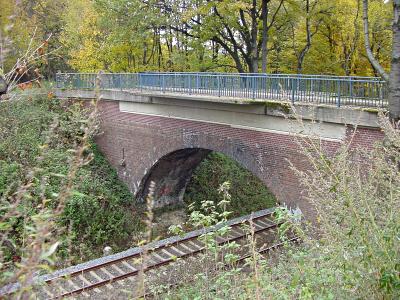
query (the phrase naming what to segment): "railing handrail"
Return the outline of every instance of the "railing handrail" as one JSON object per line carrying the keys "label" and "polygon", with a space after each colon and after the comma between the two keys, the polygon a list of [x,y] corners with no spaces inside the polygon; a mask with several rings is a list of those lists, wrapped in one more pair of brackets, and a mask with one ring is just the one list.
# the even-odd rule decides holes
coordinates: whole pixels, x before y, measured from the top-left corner
{"label": "railing handrail", "polygon": [[146,90],[194,95],[208,95],[221,97],[281,100],[295,102],[313,102],[338,105],[336,106],[351,105],[373,107],[380,107],[387,104],[388,86],[387,82],[378,77],[349,76],[294,74],[241,73],[158,72],[141,72],[137,73],[58,73],[56,79],[58,88],[70,88],[93,89],[98,75],[102,77],[101,89],[127,89]]}
{"label": "railing handrail", "polygon": [[[350,76],[342,75],[316,74],[307,74],[285,73],[251,73],[221,72],[168,72],[146,71],[141,72],[129,73],[122,73],[125,74],[161,74],[159,75],[168,74],[166,75],[173,74],[179,74],[186,75],[184,74],[195,75],[212,75],[225,76],[229,75],[252,76],[266,76],[275,77],[273,76],[282,77],[288,76],[299,77],[314,77],[318,78],[322,77],[337,78],[356,78],[367,79],[384,80],[380,77],[369,76],[349,75]],[[115,73],[110,72],[106,74],[119,74]]]}
{"label": "railing handrail", "polygon": [[[108,75],[136,75],[134,74],[147,75],[191,75],[208,76],[212,75],[220,77],[225,76],[230,77],[230,76],[253,77],[285,77],[294,78],[331,79],[338,79],[338,78],[346,80],[356,79],[359,80],[371,80],[385,82],[385,80],[380,77],[364,76],[360,76],[350,75],[350,76],[332,75],[321,74],[321,75],[314,74],[276,73],[248,73],[208,72],[168,72],[144,71],[142,72],[104,72],[101,74]],[[64,73],[57,73],[57,75],[97,75],[100,73],[90,72],[86,73],[74,72],[68,72]]]}

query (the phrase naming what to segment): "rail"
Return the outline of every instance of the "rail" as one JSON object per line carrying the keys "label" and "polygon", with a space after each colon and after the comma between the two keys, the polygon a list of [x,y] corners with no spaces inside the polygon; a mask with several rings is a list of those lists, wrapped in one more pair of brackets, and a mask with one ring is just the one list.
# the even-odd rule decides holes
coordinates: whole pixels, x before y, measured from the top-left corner
{"label": "rail", "polygon": [[[101,73],[100,89],[122,90],[160,93],[167,94],[182,94],[245,99],[260,100],[273,100],[306,103],[324,104],[340,106],[346,105],[362,107],[383,107],[387,105],[388,91],[388,84],[381,79],[376,77],[342,76],[315,75],[276,74],[228,73],[191,73],[187,72],[169,73],[147,72],[143,73]],[[97,73],[58,73],[56,77],[57,89],[95,89]]]}
{"label": "rail", "polygon": [[[250,215],[234,219],[216,226],[190,232],[183,236],[176,236],[141,247],[133,249],[62,270],[48,275],[43,275],[36,279],[37,284],[34,288],[38,299],[58,299],[66,297],[72,297],[81,295],[86,298],[96,298],[107,290],[114,290],[115,293],[123,286],[134,292],[137,287],[140,272],[153,272],[160,273],[161,268],[167,275],[177,271],[173,265],[184,259],[194,258],[197,262],[196,256],[206,251],[206,245],[199,237],[207,233],[213,232],[224,226],[229,226],[230,229],[227,234],[222,236],[218,235],[214,237],[217,244],[221,245],[234,242],[240,245],[235,252],[239,257],[237,262],[242,262],[250,256],[247,247],[249,231],[242,226],[252,224],[256,241],[256,251],[261,254],[265,254],[282,246],[282,242],[276,240],[277,230],[281,223],[275,221],[273,209],[266,209]],[[3,288],[3,296],[17,291],[19,287],[15,285]],[[296,242],[300,239],[295,236],[289,236],[289,242]],[[145,264],[141,260],[146,250]],[[172,269],[166,269],[169,265]]]}

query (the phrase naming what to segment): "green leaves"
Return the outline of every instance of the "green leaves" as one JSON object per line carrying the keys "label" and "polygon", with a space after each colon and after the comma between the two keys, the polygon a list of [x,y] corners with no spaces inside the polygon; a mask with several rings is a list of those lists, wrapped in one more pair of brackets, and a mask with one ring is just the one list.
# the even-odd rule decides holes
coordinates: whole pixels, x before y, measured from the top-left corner
{"label": "green leaves", "polygon": [[382,269],[380,273],[379,284],[380,288],[384,290],[389,294],[398,294],[400,290],[400,263],[398,263],[393,270],[388,270]]}
{"label": "green leaves", "polygon": [[200,164],[194,172],[185,192],[184,199],[185,203],[192,203],[193,209],[199,209],[205,205],[216,205],[218,212],[223,212],[225,207],[225,217],[228,218],[249,214],[254,211],[271,207],[275,205],[275,197],[260,180],[233,160],[222,154],[213,152],[205,159]]}
{"label": "green leaves", "polygon": [[[118,245],[125,244],[126,238],[143,228],[138,217],[131,210],[132,196],[125,184],[119,180],[115,171],[94,145],[85,150],[87,160],[78,171],[73,181],[73,187],[60,212],[56,214],[55,210],[59,204],[71,165],[71,158],[77,153],[76,147],[82,136],[87,116],[84,110],[73,104],[68,106],[56,99],[49,100],[44,98],[24,99],[0,104],[0,187],[0,218],[8,214],[10,217],[0,220],[0,231],[8,236],[9,242],[15,245],[15,253],[7,252],[4,257],[4,261],[7,265],[11,264],[13,255],[22,255],[21,251],[28,245],[31,238],[44,239],[41,259],[51,262],[54,257],[72,258],[78,253],[80,258],[84,259],[97,255],[97,251],[101,252],[101,246],[106,242],[118,250]],[[52,236],[39,236],[38,232],[46,226],[53,228]],[[81,247],[80,243],[85,243],[86,247]]]}

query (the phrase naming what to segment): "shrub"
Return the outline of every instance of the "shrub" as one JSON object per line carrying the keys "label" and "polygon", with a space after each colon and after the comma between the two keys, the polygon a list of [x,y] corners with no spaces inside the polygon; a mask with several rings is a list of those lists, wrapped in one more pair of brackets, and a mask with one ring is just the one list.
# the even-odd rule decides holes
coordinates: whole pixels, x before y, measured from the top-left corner
{"label": "shrub", "polygon": [[[13,250],[3,257],[5,262],[10,261],[12,255],[24,256],[20,249],[28,232],[23,228],[29,219],[46,207],[57,210],[59,205],[59,197],[63,192],[78,147],[87,127],[87,112],[78,104],[73,104],[41,96],[33,98],[22,98],[15,101],[0,103],[0,185],[0,199],[3,206],[0,216],[7,215],[16,206],[22,213],[2,223],[10,230],[5,243],[13,246]],[[73,180],[72,191],[62,206],[62,211],[56,221],[55,239],[62,241],[58,253],[66,259],[75,261],[83,260],[99,255],[106,244],[117,250],[126,245],[132,234],[142,229],[142,224],[133,209],[133,198],[126,185],[119,181],[116,173],[102,155],[94,143],[90,142],[83,152],[88,161],[82,160]],[[23,194],[19,200],[13,194],[17,191]],[[81,244],[85,244],[85,252],[81,248]]]}
{"label": "shrub", "polygon": [[195,208],[199,209],[203,201],[212,201],[216,204],[219,198],[218,191],[219,186],[224,182],[229,181],[231,185],[230,192],[231,196],[231,200],[227,210],[233,212],[232,217],[240,216],[263,209],[275,206],[276,200],[274,196],[262,182],[254,175],[249,171],[245,169],[236,162],[228,157],[220,153],[213,152],[205,158],[195,170],[189,183],[186,189],[184,200],[187,204],[195,203]]}

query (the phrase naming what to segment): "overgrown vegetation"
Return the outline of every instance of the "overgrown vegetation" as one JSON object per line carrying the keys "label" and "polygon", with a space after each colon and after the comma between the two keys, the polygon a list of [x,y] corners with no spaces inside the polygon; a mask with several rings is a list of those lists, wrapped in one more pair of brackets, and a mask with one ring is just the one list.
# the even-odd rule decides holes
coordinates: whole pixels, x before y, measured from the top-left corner
{"label": "overgrown vegetation", "polygon": [[[52,256],[47,263],[63,266],[100,256],[104,246],[111,246],[114,251],[125,249],[141,239],[144,227],[141,221],[144,217],[142,209],[134,205],[133,197],[127,188],[118,178],[115,170],[111,167],[90,138],[95,134],[97,125],[95,121],[88,122],[89,110],[80,103],[57,100],[49,94],[31,97],[19,96],[13,100],[0,103],[0,190],[1,208],[0,212],[1,248],[1,281],[6,282],[24,268],[20,261],[28,259],[32,248],[26,242],[33,237],[42,235],[46,243],[40,240],[36,241],[46,245],[44,252]],[[235,216],[275,205],[275,199],[258,179],[235,162],[222,154],[212,153],[198,168],[189,186],[186,198],[196,208],[204,201],[212,203],[220,198],[218,188],[221,183],[227,180],[232,180],[232,199],[226,208],[233,211]],[[76,163],[77,149],[81,149],[81,157]],[[39,266],[32,264],[32,272],[37,271]],[[163,236],[165,232],[157,231],[155,234]],[[40,224],[52,224],[43,229]],[[39,258],[38,264],[48,259]],[[163,209],[158,215],[163,214],[167,209]],[[71,191],[64,195],[66,189]],[[44,253],[36,253],[40,256]]]}
{"label": "overgrown vegetation", "polygon": [[188,205],[194,203],[195,208],[199,209],[204,201],[211,201],[217,203],[220,197],[218,191],[219,186],[223,183],[229,181],[231,186],[230,190],[231,200],[226,209],[232,213],[232,217],[244,215],[259,210],[272,207],[276,205],[276,201],[275,197],[259,179],[249,171],[245,169],[232,159],[220,153],[213,152],[205,158],[195,170],[185,192],[184,200]]}
{"label": "overgrown vegetation", "polygon": [[303,235],[303,243],[300,247],[287,246],[285,252],[276,254],[266,259],[259,259],[258,268],[252,268],[250,272],[233,275],[228,271],[222,271],[206,282],[200,276],[188,285],[175,291],[170,291],[162,297],[170,299],[357,299],[399,299],[400,294],[400,133],[383,117],[382,125],[386,135],[384,142],[376,146],[373,151],[351,150],[346,143],[333,158],[326,155],[318,140],[304,139],[299,142],[303,154],[307,156],[313,168],[306,172],[295,170],[308,193],[308,198],[318,212],[318,234],[309,226],[300,225],[291,213],[285,209],[278,210],[280,216],[286,215],[290,227]]}
{"label": "overgrown vegetation", "polygon": [[[4,268],[9,264],[11,259],[18,260],[25,255],[21,250],[29,232],[26,227],[34,215],[40,212],[43,206],[56,209],[59,195],[63,193],[65,179],[71,167],[71,160],[75,154],[75,150],[84,134],[87,123],[87,114],[81,105],[63,102],[57,99],[40,96],[33,98],[22,98],[16,101],[0,103],[0,175],[0,197],[2,206],[0,216],[8,215],[8,208],[15,208],[23,213],[1,221],[1,229],[10,234],[2,235],[2,263]],[[63,241],[59,248],[58,255],[63,258],[75,262],[98,256],[102,248],[106,245],[119,249],[126,246],[133,234],[142,229],[142,225],[133,205],[133,197],[127,188],[117,177],[116,173],[91,141],[83,153],[88,159],[76,172],[71,193],[66,200],[61,213],[58,219],[54,239]],[[17,207],[13,206],[19,196],[21,186],[25,185],[30,176],[34,176]]]}
{"label": "overgrown vegetation", "polygon": [[[227,270],[225,264],[206,258],[207,272],[195,276],[196,280],[176,290],[168,286],[163,289],[163,298],[176,299],[244,299],[399,299],[400,292],[400,132],[382,117],[385,140],[369,152],[351,149],[347,143],[333,156],[326,155],[318,139],[301,138],[299,145],[313,167],[307,173],[294,169],[308,193],[308,198],[318,212],[318,236],[312,228],[301,225],[287,209],[278,209],[278,215],[287,219],[286,225],[302,235],[304,243],[300,246],[287,245],[284,252],[277,252],[267,259],[260,258],[253,248],[253,254],[245,263],[246,273],[241,272],[242,266],[236,264],[237,256],[225,251],[238,248],[232,244],[229,249],[216,246],[211,235],[206,237],[208,254],[220,260],[222,253],[232,268]],[[1,212],[0,217],[2,282],[16,277],[27,283],[33,272],[27,272],[26,265],[31,264],[33,270],[48,269],[47,265],[54,262],[54,254],[72,259],[86,258],[105,242],[117,245],[124,239],[129,239],[132,231],[142,229],[141,221],[132,214],[131,196],[126,187],[118,181],[115,173],[92,143],[83,149],[80,145],[93,135],[95,124],[88,124],[85,110],[78,102],[74,104],[41,97],[0,103],[0,126],[5,129],[0,132],[0,186]],[[246,184],[252,193],[248,194],[264,207],[263,197],[268,194],[262,184],[258,188],[251,174],[241,171],[239,166],[221,154],[212,154],[198,169],[188,190],[189,199],[194,200],[190,222],[201,227],[217,223],[231,215],[226,212],[237,209],[248,201],[238,200],[246,191],[235,185],[235,181]],[[214,193],[200,190],[200,196],[194,194],[195,188],[204,187],[210,179],[217,187],[226,177],[232,180],[229,195],[227,183],[214,189]],[[71,190],[60,207],[58,201],[62,201],[64,191],[69,189],[68,178],[72,178]],[[70,171],[77,158],[83,155],[85,159],[80,159],[76,173]],[[36,251],[36,247],[40,247],[36,260],[32,260],[32,251]],[[220,166],[227,166],[229,177]],[[239,208],[241,214],[247,210]],[[249,247],[254,243],[250,238]],[[50,225],[55,219],[55,227]]]}

